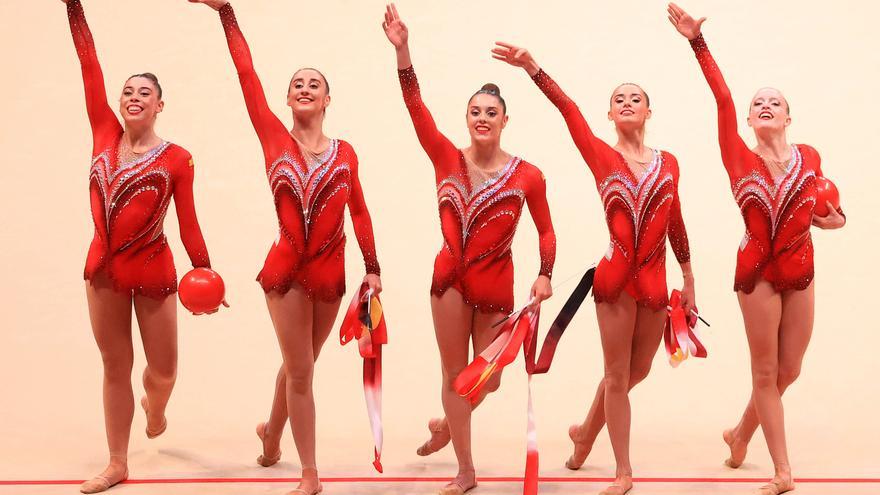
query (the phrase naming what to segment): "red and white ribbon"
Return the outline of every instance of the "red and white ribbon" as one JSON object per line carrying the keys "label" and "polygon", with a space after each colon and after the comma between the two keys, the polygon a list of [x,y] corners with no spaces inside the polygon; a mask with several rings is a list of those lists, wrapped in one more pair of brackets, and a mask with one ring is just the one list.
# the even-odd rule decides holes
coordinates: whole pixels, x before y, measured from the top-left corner
{"label": "red and white ribbon", "polygon": [[571,320],[592,287],[593,277],[595,270],[591,268],[585,274],[575,290],[568,299],[547,334],[539,352],[537,344],[540,309],[540,304],[533,306],[533,299],[523,308],[503,320],[504,324],[491,344],[482,352],[457,376],[453,384],[458,393],[472,402],[477,400],[485,383],[494,375],[515,359],[521,346],[524,350],[525,364],[528,380],[527,431],[527,452],[523,491],[523,495],[536,495],[538,491],[539,457],[538,453],[536,424],[532,398],[531,384],[532,376],[548,372],[554,356],[558,343]]}
{"label": "red and white ribbon", "polygon": [[677,367],[691,355],[698,358],[707,358],[707,350],[700,340],[700,336],[696,327],[700,316],[694,307],[688,314],[682,304],[681,292],[677,290],[673,290],[669,300],[668,317],[664,331],[664,340],[671,367]]}
{"label": "red and white ribbon", "polygon": [[383,431],[381,410],[382,388],[382,346],[388,342],[383,309],[379,299],[365,283],[355,295],[347,311],[340,329],[340,343],[344,345],[353,340],[357,340],[359,353],[363,359],[363,386],[369,419],[374,439],[374,458],[373,465],[378,472],[383,473],[381,461],[383,438]]}

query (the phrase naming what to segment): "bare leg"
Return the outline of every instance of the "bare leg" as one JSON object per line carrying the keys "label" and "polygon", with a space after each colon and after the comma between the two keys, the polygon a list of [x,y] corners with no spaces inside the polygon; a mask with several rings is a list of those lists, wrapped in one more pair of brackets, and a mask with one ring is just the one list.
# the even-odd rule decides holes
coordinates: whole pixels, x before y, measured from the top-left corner
{"label": "bare leg", "polygon": [[632,486],[632,471],[629,456],[630,418],[630,407],[628,395],[631,363],[632,344],[635,330],[637,310],[635,301],[623,291],[616,303],[600,303],[596,305],[605,366],[605,372],[603,380],[605,388],[605,415],[617,466],[616,471],[615,482],[601,493],[605,495],[626,493]]}
{"label": "bare leg", "polygon": [[[263,443],[263,453],[258,457],[257,462],[265,467],[273,465],[279,461],[281,456],[280,443],[284,428],[288,418],[285,369],[282,365],[276,378],[275,392],[268,422],[257,424],[257,434]],[[313,305],[313,327],[315,331],[313,342],[313,355],[316,362],[323,345],[331,332],[339,309],[339,301],[331,303],[318,302]]]}
{"label": "bare leg", "polygon": [[262,453],[257,459],[257,463],[265,467],[269,467],[277,463],[281,456],[280,441],[286,424],[289,419],[287,408],[285,369],[282,363],[276,378],[274,394],[268,422],[262,422],[257,425],[256,432],[262,443]]}
{"label": "bare leg", "polygon": [[457,490],[467,490],[477,485],[471,450],[471,435],[470,428],[471,406],[468,400],[459,396],[453,385],[454,379],[468,363],[469,355],[468,346],[472,331],[474,315],[474,309],[465,303],[460,293],[450,288],[442,297],[431,296],[431,303],[435,332],[441,358],[442,378],[441,400],[450,425],[451,438],[459,466],[458,474],[453,482],[442,491],[453,493]]}
{"label": "bare leg", "polygon": [[[272,408],[269,414],[269,422],[257,424],[257,435],[263,443],[263,452],[257,459],[257,463],[264,467],[272,466],[281,459],[281,437],[284,432],[284,425],[288,422],[287,405],[287,379],[285,378],[284,365],[282,365],[275,380],[275,394],[272,400]],[[339,303],[326,303],[318,301],[313,307],[315,337],[311,346],[316,363],[322,347],[333,329],[333,324],[339,311]]]}
{"label": "bare leg", "polygon": [[[501,313],[482,313],[475,310],[472,332],[472,338],[475,355],[480,353],[493,341],[496,334],[492,326],[505,316]],[[417,455],[428,456],[444,448],[451,441],[451,435],[447,417],[430,419],[428,426],[431,437],[416,450]],[[476,409],[489,394],[497,390],[500,385],[501,373],[499,372],[485,384],[474,402],[470,403],[472,411]]]}
{"label": "bare leg", "polygon": [[[782,294],[782,314],[779,339],[779,368],[777,386],[782,395],[799,375],[802,362],[812,334],[814,305],[814,284],[811,283],[809,287],[802,291],[788,291]],[[759,425],[757,414],[753,402],[751,398],[738,425],[734,428],[724,432],[724,439],[731,449],[731,457],[724,463],[733,468],[739,467],[745,459],[747,447]]]}
{"label": "bare leg", "polygon": [[133,365],[133,354],[131,330],[131,295],[114,290],[106,275],[98,274],[92,282],[86,281],[86,294],[93,333],[101,354],[104,372],[103,387],[104,419],[110,458],[107,468],[98,476],[82,484],[80,489],[84,493],[94,493],[105,490],[127,478],[127,453],[134,408],[134,402],[131,381],[131,373]]}
{"label": "bare leg", "polygon": [[[633,341],[629,383],[629,391],[646,378],[651,368],[652,361],[660,344],[666,315],[664,311],[653,311],[639,306]],[[579,425],[573,425],[569,430],[569,435],[574,444],[574,452],[566,463],[566,467],[573,470],[579,469],[586,460],[598,435],[601,431],[605,424],[605,413],[604,402],[605,394],[604,379],[599,384],[591,407],[583,423]]]}
{"label": "bare leg", "polygon": [[164,432],[166,427],[165,410],[176,380],[178,354],[177,349],[177,337],[176,298],[172,295],[159,300],[143,296],[134,296],[134,306],[146,357],[147,365],[143,374],[143,382],[146,395],[141,401],[147,416],[147,436],[152,438]]}
{"label": "bare leg", "polygon": [[761,489],[761,493],[780,493],[791,490],[793,486],[785,439],[783,406],[778,386],[780,325],[782,317],[782,298],[767,281],[760,280],[751,294],[739,292],[738,296],[743,315],[745,327],[750,349],[753,387],[752,398],[760,422],[773,460],[776,474],[771,484]]}
{"label": "bare leg", "polygon": [[339,301],[332,303],[313,303],[302,290],[295,288],[282,295],[272,292],[266,295],[267,303],[279,343],[284,361],[287,407],[290,418],[290,423],[302,468],[302,480],[297,489],[312,494],[320,492],[322,487],[318,478],[315,455],[315,409],[312,382],[316,355],[315,348],[320,349],[329,334],[329,328],[320,332],[315,331],[315,312],[320,305],[319,313],[324,314],[333,307],[338,310]]}

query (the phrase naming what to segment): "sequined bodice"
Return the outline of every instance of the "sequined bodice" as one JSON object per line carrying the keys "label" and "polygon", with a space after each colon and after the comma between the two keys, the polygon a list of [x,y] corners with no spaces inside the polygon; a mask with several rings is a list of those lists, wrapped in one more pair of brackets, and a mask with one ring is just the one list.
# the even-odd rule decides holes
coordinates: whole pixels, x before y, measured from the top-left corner
{"label": "sequined bodice", "polygon": [[638,266],[664,246],[666,238],[667,226],[666,220],[674,197],[675,187],[673,175],[664,161],[662,152],[654,150],[652,160],[641,177],[637,180],[621,158],[621,168],[610,173],[598,183],[598,188],[605,210],[612,246],[606,255],[610,259],[614,252],[613,247],[617,247],[622,255]]}
{"label": "sequined bodice", "polygon": [[[816,174],[812,168],[804,166],[803,156],[797,146],[791,146],[791,159],[785,174],[777,180],[771,177],[762,163],[753,168],[746,174],[732,183],[732,192],[746,222],[747,231],[742,248],[752,237],[768,235],[776,250],[783,249],[802,236],[809,235],[810,222],[805,220],[810,219],[816,201],[814,181]],[[760,162],[760,157],[755,155],[755,160]],[[781,239],[782,244],[777,243],[776,239]]]}
{"label": "sequined bodice", "polygon": [[452,175],[440,181],[437,187],[438,202],[445,245],[456,257],[466,263],[492,255],[498,256],[505,255],[509,250],[525,199],[525,194],[516,179],[517,171],[522,159],[514,157],[499,171],[476,186],[472,186],[467,173]]}
{"label": "sequined bodice", "polygon": [[312,256],[343,236],[344,209],[350,190],[350,167],[339,152],[339,142],[333,139],[329,148],[314,161],[307,163],[298,150],[285,150],[267,169],[267,174],[278,211],[280,233],[285,236],[296,246],[304,246]]}
{"label": "sequined bodice", "polygon": [[[115,151],[108,148],[93,158],[90,170],[91,189],[97,193],[92,199],[100,204],[93,204],[94,223],[103,238],[108,239],[110,250],[114,252],[123,250],[139,242],[146,243],[151,242],[162,236],[163,221],[171,198],[172,188],[172,178],[163,155],[171,144],[165,141],[139,158],[114,166]],[[132,209],[126,214],[126,209]]]}

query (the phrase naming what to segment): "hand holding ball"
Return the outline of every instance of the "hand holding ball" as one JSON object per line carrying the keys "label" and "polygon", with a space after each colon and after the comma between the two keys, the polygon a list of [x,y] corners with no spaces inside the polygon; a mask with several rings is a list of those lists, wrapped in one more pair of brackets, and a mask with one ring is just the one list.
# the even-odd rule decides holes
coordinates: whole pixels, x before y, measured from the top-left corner
{"label": "hand holding ball", "polygon": [[225,285],[218,273],[208,268],[195,268],[184,275],[179,285],[179,298],[182,304],[190,311],[195,314],[209,313],[218,310],[221,304],[225,304]]}
{"label": "hand holding ball", "polygon": [[831,181],[824,177],[817,177],[817,200],[814,210],[814,214],[820,217],[826,217],[829,213],[827,203],[830,202],[835,209],[838,208],[840,203],[839,192],[835,185]]}

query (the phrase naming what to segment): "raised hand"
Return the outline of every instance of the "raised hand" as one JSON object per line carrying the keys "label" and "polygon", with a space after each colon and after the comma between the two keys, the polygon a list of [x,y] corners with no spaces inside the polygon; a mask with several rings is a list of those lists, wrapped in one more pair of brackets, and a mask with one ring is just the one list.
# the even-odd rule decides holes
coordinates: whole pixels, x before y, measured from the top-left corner
{"label": "raised hand", "polygon": [[191,3],[201,3],[207,5],[215,10],[220,10],[224,6],[230,2],[227,0],[187,0]]}
{"label": "raised hand", "polygon": [[525,69],[530,76],[533,76],[539,72],[540,68],[530,53],[524,48],[518,47],[504,42],[496,41],[496,46],[491,51],[494,59],[503,61],[513,66]]}
{"label": "raised hand", "polygon": [[701,26],[706,19],[706,17],[695,19],[688,14],[680,7],[673,3],[669,3],[667,11],[669,20],[679,33],[680,33],[690,41],[701,35]]}
{"label": "raised hand", "polygon": [[399,50],[407,46],[408,40],[408,29],[401,19],[396,9],[395,5],[392,3],[386,6],[385,18],[382,24],[383,29],[387,37],[394,47]]}

